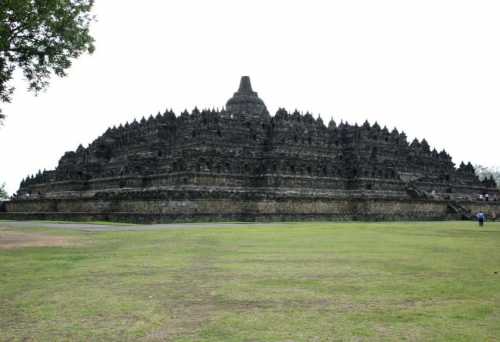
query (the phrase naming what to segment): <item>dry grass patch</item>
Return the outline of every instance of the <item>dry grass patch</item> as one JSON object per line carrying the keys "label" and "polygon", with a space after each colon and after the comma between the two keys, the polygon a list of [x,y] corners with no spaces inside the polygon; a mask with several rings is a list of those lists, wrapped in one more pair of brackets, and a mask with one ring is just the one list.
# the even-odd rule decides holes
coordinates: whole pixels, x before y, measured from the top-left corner
{"label": "dry grass patch", "polygon": [[74,245],[76,241],[72,238],[61,236],[51,235],[40,233],[31,233],[17,232],[4,230],[0,230],[0,250],[5,250],[29,247],[58,247]]}

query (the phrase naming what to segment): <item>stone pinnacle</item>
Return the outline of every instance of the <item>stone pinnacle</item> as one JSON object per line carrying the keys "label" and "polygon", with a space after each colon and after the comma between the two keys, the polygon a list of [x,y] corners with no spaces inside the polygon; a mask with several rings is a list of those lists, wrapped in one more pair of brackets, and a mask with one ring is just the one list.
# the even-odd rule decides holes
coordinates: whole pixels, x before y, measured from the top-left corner
{"label": "stone pinnacle", "polygon": [[253,93],[253,90],[251,84],[250,77],[248,76],[242,76],[240,81],[240,85],[238,91],[239,93],[243,93],[247,94],[249,93]]}

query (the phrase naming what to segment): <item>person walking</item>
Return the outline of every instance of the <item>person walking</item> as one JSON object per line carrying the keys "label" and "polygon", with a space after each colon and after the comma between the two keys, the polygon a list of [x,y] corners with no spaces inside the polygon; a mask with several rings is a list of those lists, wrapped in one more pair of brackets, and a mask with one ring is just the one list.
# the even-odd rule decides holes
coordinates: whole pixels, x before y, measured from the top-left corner
{"label": "person walking", "polygon": [[484,225],[485,219],[485,214],[481,211],[479,211],[477,215],[477,219],[480,227],[482,227]]}
{"label": "person walking", "polygon": [[491,219],[493,222],[497,220],[496,219],[497,216],[495,211],[492,211],[491,215]]}

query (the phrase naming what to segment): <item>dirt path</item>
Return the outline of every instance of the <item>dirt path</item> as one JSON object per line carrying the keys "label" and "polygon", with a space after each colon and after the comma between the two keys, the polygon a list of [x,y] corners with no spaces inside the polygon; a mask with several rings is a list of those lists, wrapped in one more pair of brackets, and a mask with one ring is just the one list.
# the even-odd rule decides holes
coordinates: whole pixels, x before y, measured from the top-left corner
{"label": "dirt path", "polygon": [[24,229],[41,228],[75,230],[96,232],[119,231],[163,230],[170,229],[187,229],[210,228],[227,228],[250,227],[260,226],[259,227],[286,225],[288,223],[185,223],[163,224],[145,225],[123,224],[118,223],[108,224],[86,223],[73,223],[42,221],[0,221],[0,228],[15,229],[20,230]]}
{"label": "dirt path", "polygon": [[35,233],[28,233],[0,230],[0,250],[5,249],[15,249],[25,247],[51,247],[70,246],[73,242],[71,238],[64,237],[60,236],[54,236],[45,234]]}

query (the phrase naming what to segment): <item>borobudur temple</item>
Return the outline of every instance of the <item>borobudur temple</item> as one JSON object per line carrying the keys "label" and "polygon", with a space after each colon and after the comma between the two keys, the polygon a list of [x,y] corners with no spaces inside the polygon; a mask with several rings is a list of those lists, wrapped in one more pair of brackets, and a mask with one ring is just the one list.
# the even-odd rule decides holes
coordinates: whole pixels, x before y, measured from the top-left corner
{"label": "borobudur temple", "polygon": [[[493,179],[479,180],[471,164],[461,164],[457,169],[447,153],[430,148],[426,140],[408,142],[404,133],[366,122],[360,126],[330,121],[326,126],[322,120],[311,115],[279,109],[274,116],[270,115],[265,104],[252,89],[249,77],[241,77],[239,89],[221,110],[193,110],[176,116],[172,111],[109,129],[87,147],[79,146],[76,151],[64,154],[55,170],[41,172],[22,181],[17,194],[6,204],[0,217],[22,219],[108,220],[138,222],[160,222],[216,220],[294,220],[315,219],[319,220],[360,219],[374,220],[391,219],[448,219],[468,217],[477,210],[498,211],[499,207],[497,185]],[[487,194],[488,201],[478,200],[478,196]]]}

